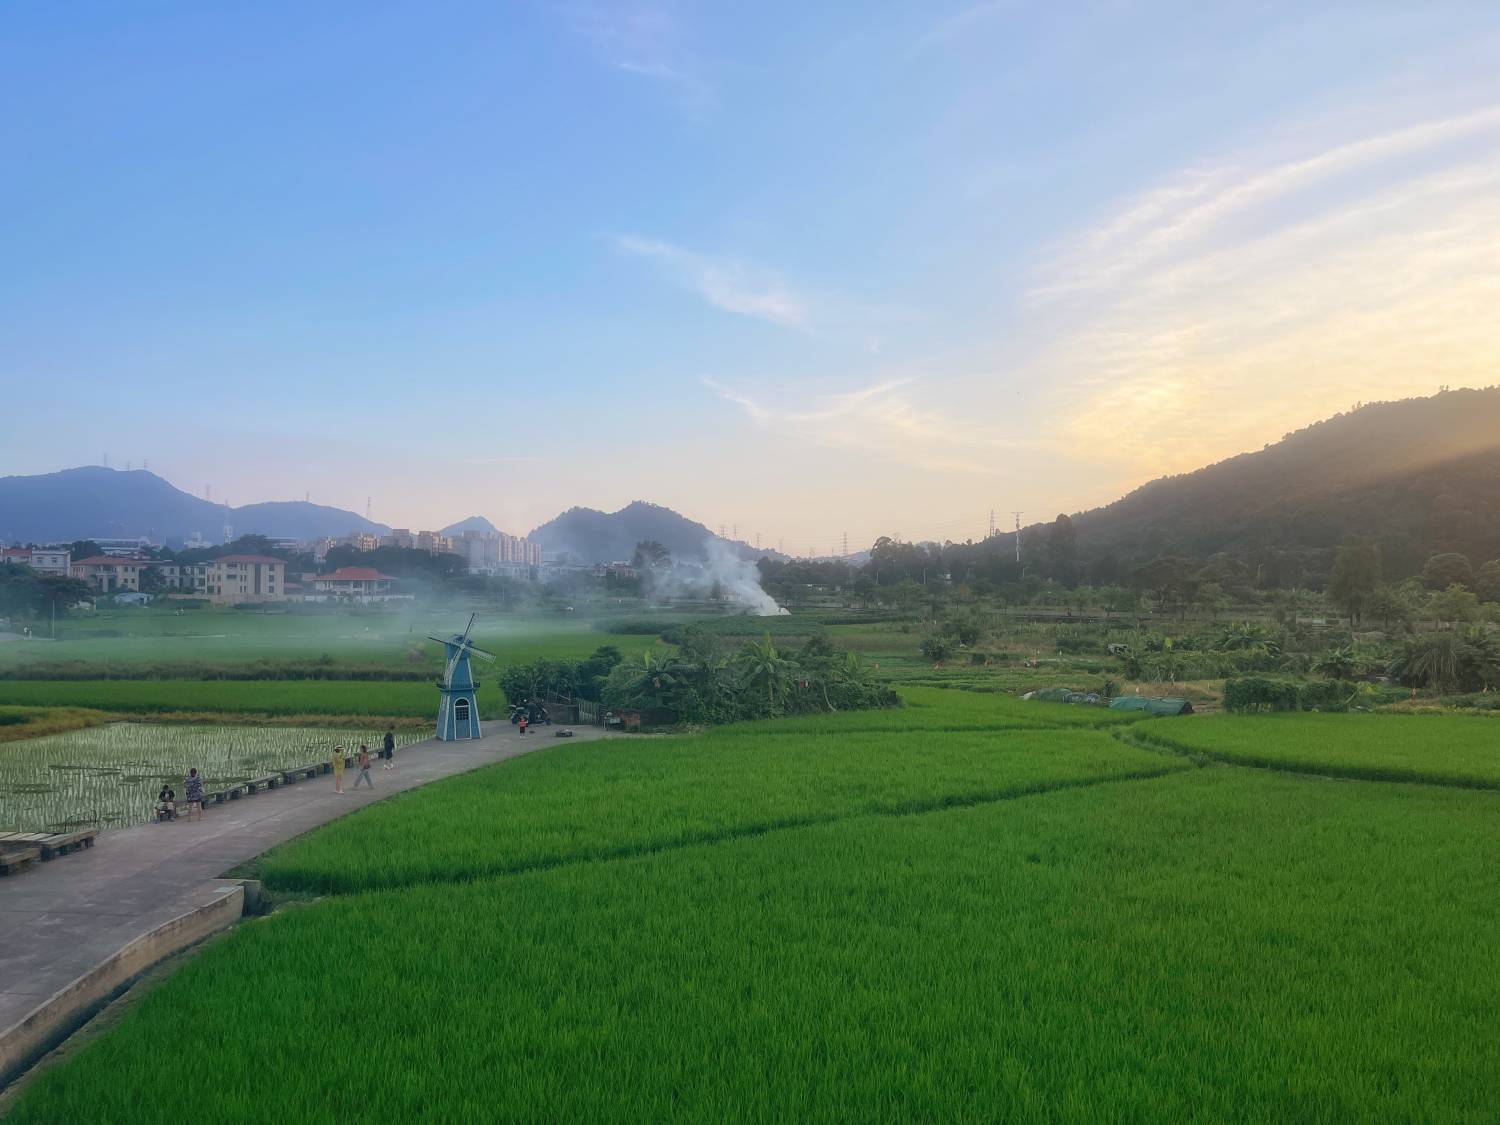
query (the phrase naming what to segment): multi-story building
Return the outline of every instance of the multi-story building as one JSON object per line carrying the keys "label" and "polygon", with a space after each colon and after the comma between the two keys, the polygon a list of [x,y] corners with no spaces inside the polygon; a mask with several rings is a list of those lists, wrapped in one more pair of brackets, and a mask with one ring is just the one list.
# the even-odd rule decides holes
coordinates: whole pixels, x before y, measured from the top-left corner
{"label": "multi-story building", "polygon": [[454,540],[437,532],[421,531],[416,534],[416,548],[433,554],[450,552],[454,550]]}
{"label": "multi-story building", "polygon": [[18,564],[27,566],[38,574],[65,576],[70,575],[70,550],[66,548],[0,548],[0,563]]}
{"label": "multi-story building", "polygon": [[[382,540],[373,534],[356,532],[349,535],[342,541],[347,545],[358,551],[366,552],[375,550],[382,545]],[[409,535],[409,531],[402,533]]]}
{"label": "multi-story building", "polygon": [[192,564],[163,561],[150,563],[147,569],[154,572],[157,579],[162,587],[173,590],[200,591],[205,583],[206,564]]}
{"label": "multi-story building", "polygon": [[502,533],[492,533],[470,530],[462,533],[454,542],[454,551],[466,559],[471,573],[514,575],[540,563],[540,548],[526,539]]}
{"label": "multi-story building", "polygon": [[71,564],[71,554],[68,548],[38,548],[32,550],[29,566],[39,574],[62,576],[69,576]]}
{"label": "multi-story building", "polygon": [[194,585],[199,593],[216,603],[233,603],[277,601],[285,600],[285,564],[283,560],[268,556],[252,555],[227,555],[202,564],[202,585]]}
{"label": "multi-story building", "polygon": [[142,570],[151,564],[151,560],[136,558],[101,555],[74,561],[70,564],[69,573],[72,577],[85,581],[102,594],[139,591],[139,577]]}

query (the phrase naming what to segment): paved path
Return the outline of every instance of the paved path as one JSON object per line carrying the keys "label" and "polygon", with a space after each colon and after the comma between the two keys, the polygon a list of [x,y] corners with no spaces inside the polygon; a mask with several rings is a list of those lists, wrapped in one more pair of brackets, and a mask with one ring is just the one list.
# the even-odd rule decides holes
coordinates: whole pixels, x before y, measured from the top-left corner
{"label": "paved path", "polygon": [[[372,770],[376,788],[336,794],[328,774],[208,809],[201,820],[148,824],[101,833],[93,848],[35,865],[30,871],[0,879],[0,1031],[13,1026],[37,1006],[143,934],[224,894],[225,884],[217,878],[227,870],[296,835],[391,794],[558,743],[545,726],[522,738],[507,723],[500,732],[472,742],[443,743],[431,739],[399,750],[393,771]],[[598,728],[578,727],[577,740],[603,737]],[[348,770],[345,789],[352,785],[358,770]]]}

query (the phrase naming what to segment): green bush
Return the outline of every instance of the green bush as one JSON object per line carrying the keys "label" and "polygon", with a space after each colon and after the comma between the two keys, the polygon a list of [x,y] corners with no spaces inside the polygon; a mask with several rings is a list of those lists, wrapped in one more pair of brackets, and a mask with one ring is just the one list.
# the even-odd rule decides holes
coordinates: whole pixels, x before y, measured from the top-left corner
{"label": "green bush", "polygon": [[1228,712],[1293,711],[1298,710],[1298,685],[1292,682],[1252,676],[1226,680],[1224,692],[1224,707]]}
{"label": "green bush", "polygon": [[1247,675],[1225,681],[1224,709],[1233,712],[1284,711],[1311,711],[1334,712],[1383,701],[1382,695],[1370,685],[1342,680],[1327,680],[1299,682]]}

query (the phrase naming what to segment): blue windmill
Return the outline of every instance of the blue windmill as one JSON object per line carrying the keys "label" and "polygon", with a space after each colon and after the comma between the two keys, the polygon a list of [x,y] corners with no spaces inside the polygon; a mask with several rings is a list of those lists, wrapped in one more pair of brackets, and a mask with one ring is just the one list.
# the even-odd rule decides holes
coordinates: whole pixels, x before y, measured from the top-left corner
{"label": "blue windmill", "polygon": [[474,680],[470,665],[470,656],[493,662],[494,655],[473,645],[469,638],[477,614],[472,616],[463,633],[447,637],[429,635],[429,639],[439,642],[445,646],[445,668],[442,680],[438,682],[441,698],[436,737],[444,741],[474,739],[482,736],[476,698],[478,682]]}

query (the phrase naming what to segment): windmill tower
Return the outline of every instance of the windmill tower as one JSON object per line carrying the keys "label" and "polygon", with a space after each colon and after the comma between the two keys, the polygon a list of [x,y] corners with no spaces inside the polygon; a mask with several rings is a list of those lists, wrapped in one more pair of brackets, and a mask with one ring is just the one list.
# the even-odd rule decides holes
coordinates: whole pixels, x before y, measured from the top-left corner
{"label": "windmill tower", "polygon": [[476,698],[478,682],[474,680],[470,664],[471,655],[493,663],[494,655],[473,645],[469,638],[476,615],[472,615],[463,633],[447,637],[429,635],[429,639],[445,645],[445,668],[442,680],[437,683],[441,693],[436,738],[445,741],[475,739],[482,736]]}

